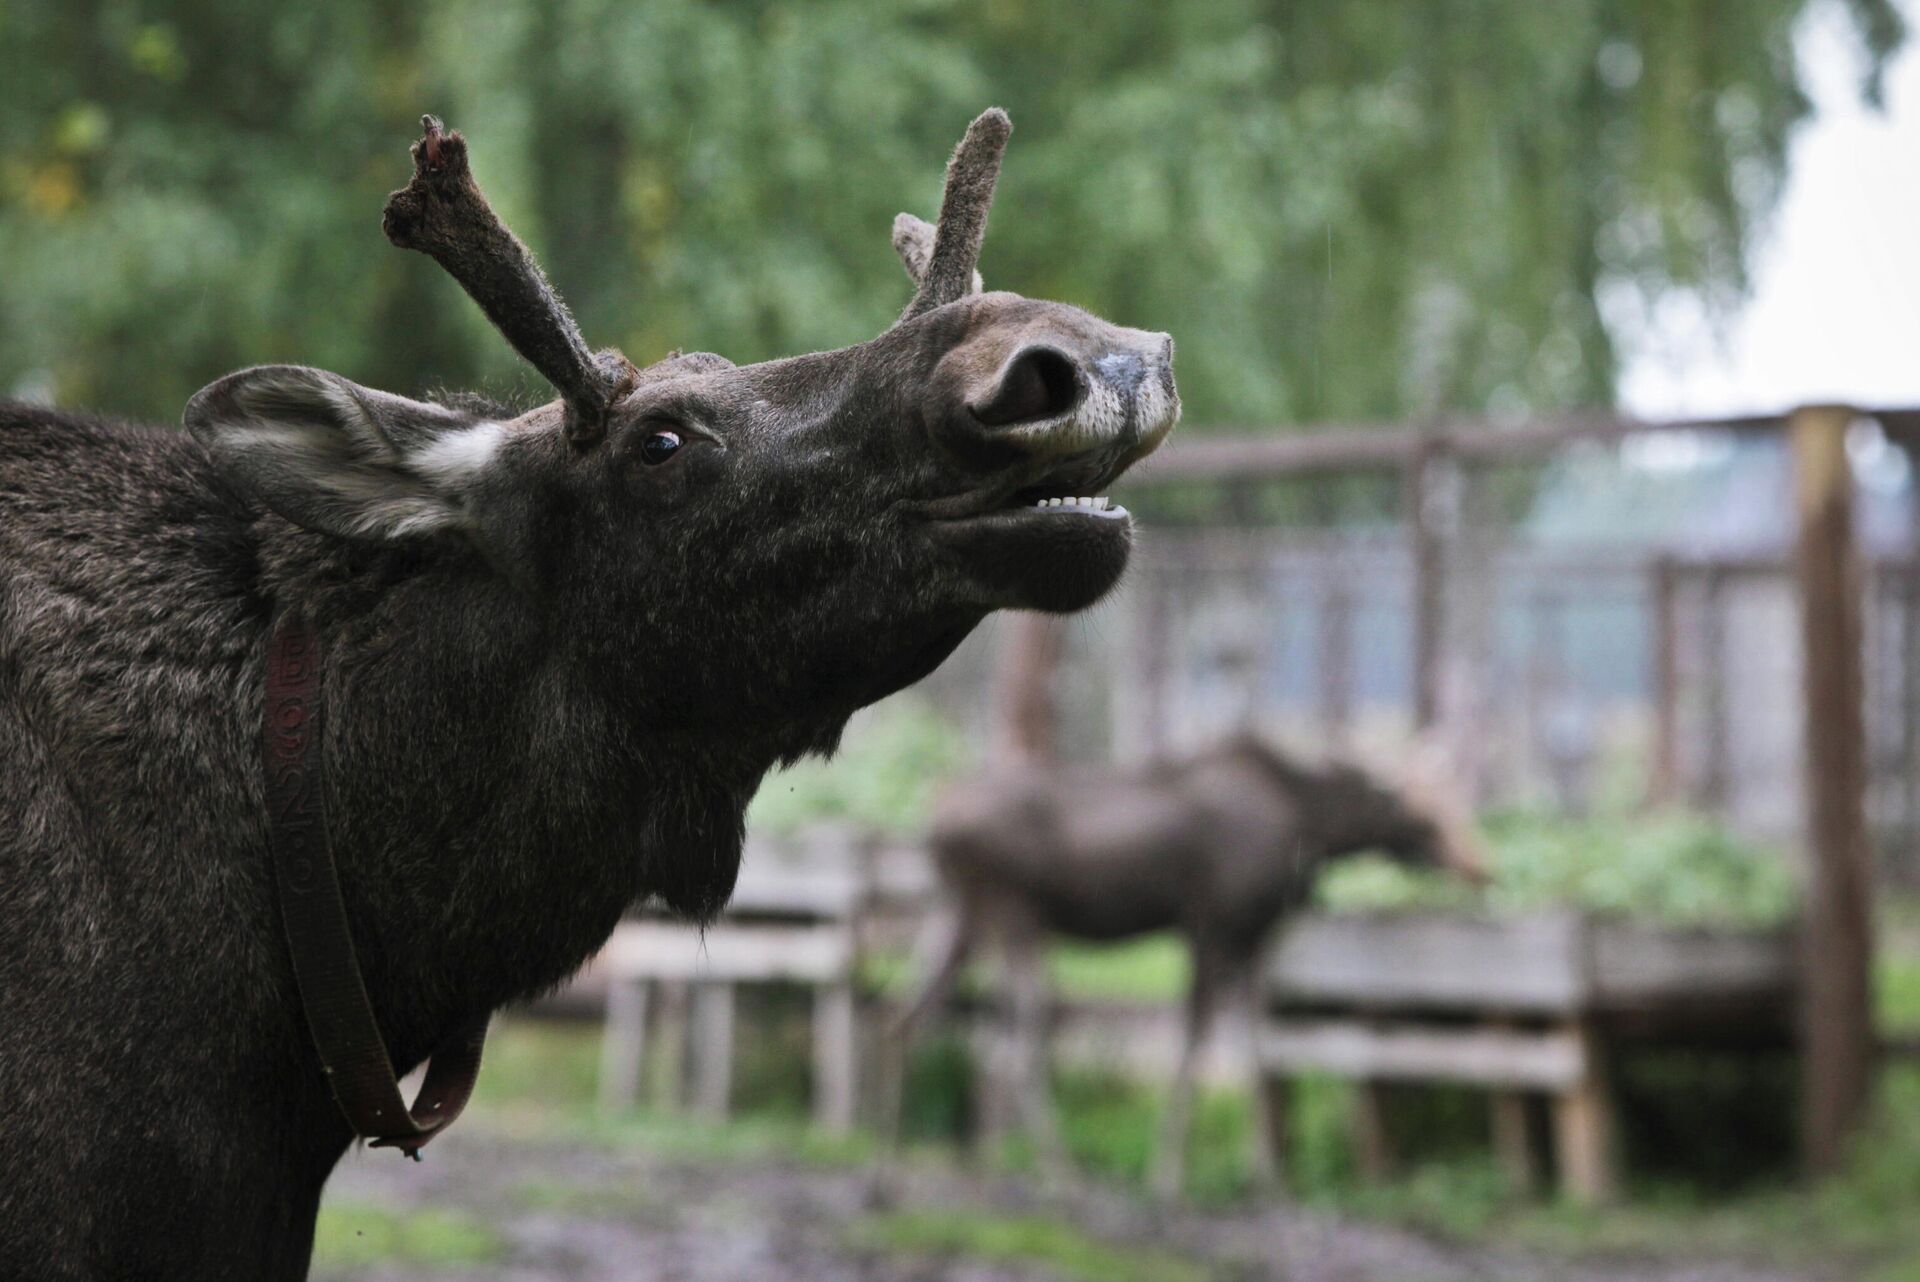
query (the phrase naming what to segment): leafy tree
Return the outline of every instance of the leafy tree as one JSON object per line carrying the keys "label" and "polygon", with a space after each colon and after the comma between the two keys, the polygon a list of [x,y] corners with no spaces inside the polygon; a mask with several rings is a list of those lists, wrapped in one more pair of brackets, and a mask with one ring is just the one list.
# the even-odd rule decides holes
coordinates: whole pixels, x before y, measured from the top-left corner
{"label": "leafy tree", "polygon": [[[1608,401],[1615,351],[1596,301],[1604,287],[1648,297],[1685,289],[1722,308],[1743,292],[1748,245],[1780,191],[1788,132],[1808,113],[1792,37],[1808,13],[1843,0],[1462,0],[1422,5],[1344,0],[1108,0],[1094,7],[993,0],[823,0],[800,7],[753,0],[336,0],[304,8],[222,0],[0,0],[0,386],[167,419],[208,378],[252,360],[306,360],[399,390],[521,377],[511,358],[426,260],[387,248],[376,223],[422,109],[435,110],[473,136],[481,178],[578,308],[590,338],[646,360],[675,347],[710,348],[744,360],[861,340],[889,322],[908,292],[885,241],[896,208],[933,212],[942,156],[979,106],[1003,102],[1019,128],[983,264],[990,281],[1175,333],[1191,424],[1241,425]],[[1865,54],[1864,93],[1904,34],[1892,0],[1844,0]]]}

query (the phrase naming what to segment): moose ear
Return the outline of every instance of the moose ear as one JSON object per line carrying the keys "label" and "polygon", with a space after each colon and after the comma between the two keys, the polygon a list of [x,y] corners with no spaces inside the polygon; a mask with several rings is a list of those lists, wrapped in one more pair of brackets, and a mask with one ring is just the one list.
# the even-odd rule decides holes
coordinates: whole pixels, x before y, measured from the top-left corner
{"label": "moose ear", "polygon": [[469,525],[469,497],[505,439],[503,426],[446,408],[374,391],[323,370],[297,366],[261,366],[231,374],[200,390],[185,407],[184,424],[211,453],[226,476],[250,496],[293,523],[320,532],[356,540],[389,540]]}
{"label": "moose ear", "polygon": [[[910,213],[902,212],[896,216],[893,227],[892,243],[916,289],[922,284],[933,252],[936,230],[934,226]],[[980,293],[983,289],[983,280],[977,269],[972,272],[970,293]]]}

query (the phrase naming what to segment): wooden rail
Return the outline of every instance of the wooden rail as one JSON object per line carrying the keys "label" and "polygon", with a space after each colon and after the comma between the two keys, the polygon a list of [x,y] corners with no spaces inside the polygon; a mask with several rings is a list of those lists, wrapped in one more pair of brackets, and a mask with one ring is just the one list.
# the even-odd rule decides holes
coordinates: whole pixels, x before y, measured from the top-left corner
{"label": "wooden rail", "polygon": [[[1423,452],[1440,452],[1470,463],[1518,462],[1549,456],[1582,442],[1610,443],[1648,432],[1682,431],[1777,432],[1785,429],[1792,415],[1784,414],[1646,421],[1600,410],[1552,415],[1519,423],[1453,417],[1419,428],[1402,424],[1330,425],[1295,430],[1222,428],[1203,434],[1185,433],[1129,473],[1128,488],[1207,480],[1252,483],[1327,472],[1401,469],[1415,464]],[[1920,409],[1899,407],[1856,411],[1880,422],[1890,438],[1906,444],[1920,439]]]}

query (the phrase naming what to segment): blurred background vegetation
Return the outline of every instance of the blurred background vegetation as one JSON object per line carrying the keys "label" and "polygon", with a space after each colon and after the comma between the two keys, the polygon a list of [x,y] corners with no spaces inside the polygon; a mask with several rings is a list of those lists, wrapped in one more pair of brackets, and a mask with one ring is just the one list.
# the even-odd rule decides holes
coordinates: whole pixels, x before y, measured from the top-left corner
{"label": "blurred background vegetation", "polygon": [[1868,96],[1903,27],[1891,0],[1467,0],[1445,5],[1355,5],[1326,0],[1111,1],[1096,8],[999,0],[831,0],[799,7],[751,0],[345,0],[302,8],[231,0],[0,0],[0,391],[166,419],[213,376],[253,361],[301,360],[402,392],[482,383],[507,391],[521,371],[430,262],[389,249],[376,227],[384,193],[404,179],[420,112],[435,111],[473,137],[481,181],[576,305],[590,339],[648,361],[676,348],[717,350],[743,361],[860,341],[884,327],[908,294],[886,236],[897,209],[934,212],[945,153],[978,108],[1003,103],[1019,128],[983,264],[990,283],[1175,333],[1189,423],[1207,428],[1607,402],[1614,383],[1616,318],[1670,290],[1725,307],[1743,291],[1747,249],[1781,189],[1787,133],[1809,109],[1792,52],[1795,21],[1818,2],[1845,6],[1858,41],[1860,88]]}

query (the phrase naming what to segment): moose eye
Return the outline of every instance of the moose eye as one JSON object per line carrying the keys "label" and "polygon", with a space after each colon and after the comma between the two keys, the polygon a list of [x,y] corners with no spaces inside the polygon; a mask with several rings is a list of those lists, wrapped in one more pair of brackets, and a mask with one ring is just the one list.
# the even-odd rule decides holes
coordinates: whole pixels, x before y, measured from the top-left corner
{"label": "moose eye", "polygon": [[662,464],[672,457],[681,447],[682,439],[678,433],[670,430],[661,429],[650,432],[643,440],[641,446],[641,454],[644,462],[649,466]]}

